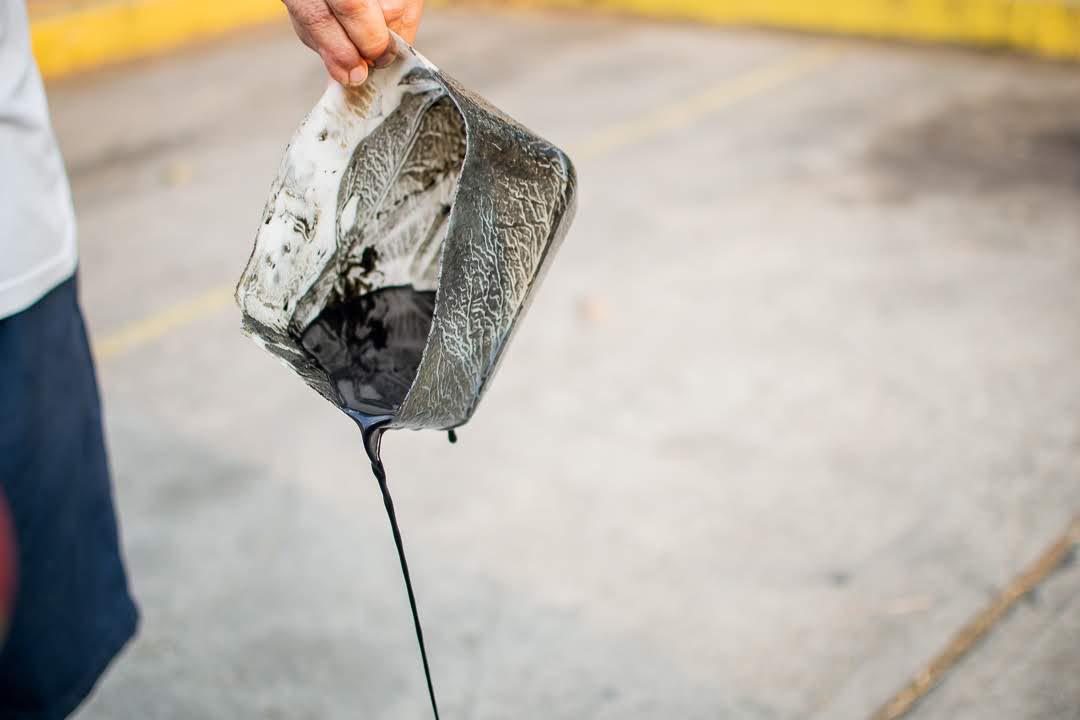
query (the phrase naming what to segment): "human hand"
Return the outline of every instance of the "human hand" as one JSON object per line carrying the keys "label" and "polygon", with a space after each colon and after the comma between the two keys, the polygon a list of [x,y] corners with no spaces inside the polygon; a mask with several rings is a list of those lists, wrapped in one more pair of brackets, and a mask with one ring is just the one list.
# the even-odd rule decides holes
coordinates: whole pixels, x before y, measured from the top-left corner
{"label": "human hand", "polygon": [[391,29],[411,44],[415,39],[423,7],[423,0],[282,0],[288,10],[293,27],[303,43],[320,55],[331,77],[343,85],[359,86],[367,79],[370,65],[381,69],[394,61],[395,49],[390,36]]}

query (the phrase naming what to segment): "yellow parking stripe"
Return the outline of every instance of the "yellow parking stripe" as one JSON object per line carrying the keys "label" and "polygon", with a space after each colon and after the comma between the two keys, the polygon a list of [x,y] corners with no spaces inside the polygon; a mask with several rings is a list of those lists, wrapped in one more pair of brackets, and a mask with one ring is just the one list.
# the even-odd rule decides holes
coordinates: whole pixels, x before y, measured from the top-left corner
{"label": "yellow parking stripe", "polygon": [[576,160],[585,160],[604,155],[624,147],[639,143],[655,136],[690,126],[707,116],[746,99],[766,93],[771,90],[795,81],[834,61],[839,56],[839,50],[828,47],[817,47],[759,67],[731,78],[723,80],[702,92],[661,108],[654,112],[632,121],[611,126],[596,133],[579,147],[571,147],[569,153]]}
{"label": "yellow parking stripe", "polygon": [[106,335],[93,343],[95,356],[100,361],[107,360],[153,342],[173,331],[207,317],[226,307],[233,299],[233,287],[219,287],[190,300],[174,305],[128,325],[113,333]]}

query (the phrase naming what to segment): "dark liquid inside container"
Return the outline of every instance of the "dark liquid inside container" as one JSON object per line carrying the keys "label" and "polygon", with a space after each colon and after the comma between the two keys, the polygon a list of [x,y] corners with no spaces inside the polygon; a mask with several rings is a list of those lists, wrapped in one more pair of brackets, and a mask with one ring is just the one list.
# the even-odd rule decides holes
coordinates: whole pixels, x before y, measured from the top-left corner
{"label": "dark liquid inside container", "polygon": [[387,287],[325,308],[303,333],[300,343],[331,378],[344,410],[360,427],[373,470],[380,487],[397,549],[412,614],[434,717],[439,717],[423,633],[402,540],[380,453],[382,434],[402,405],[417,373],[433,320],[436,292],[415,290],[412,286]]}
{"label": "dark liquid inside container", "polygon": [[326,308],[307,328],[301,338],[301,344],[331,377],[345,409],[371,417],[391,417],[398,411],[416,375],[432,323],[436,292],[415,290],[411,285],[385,288]]}

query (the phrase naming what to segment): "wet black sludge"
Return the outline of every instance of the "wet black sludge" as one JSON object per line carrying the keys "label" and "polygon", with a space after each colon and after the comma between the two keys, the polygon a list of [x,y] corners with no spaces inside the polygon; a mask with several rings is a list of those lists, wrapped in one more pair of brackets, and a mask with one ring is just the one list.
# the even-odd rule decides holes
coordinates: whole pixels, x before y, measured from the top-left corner
{"label": "wet black sludge", "polygon": [[301,337],[301,344],[331,378],[345,411],[361,429],[364,445],[380,488],[397,550],[413,619],[434,717],[439,720],[439,716],[421,623],[401,535],[380,452],[382,435],[400,407],[416,375],[431,326],[436,293],[416,290],[410,286],[385,288],[327,308],[310,324]]}
{"label": "wet black sludge", "polygon": [[346,409],[370,416],[393,416],[403,401],[416,375],[432,323],[436,293],[415,290],[410,286],[385,288],[342,303],[329,306],[310,324],[301,337],[301,344],[330,376]]}

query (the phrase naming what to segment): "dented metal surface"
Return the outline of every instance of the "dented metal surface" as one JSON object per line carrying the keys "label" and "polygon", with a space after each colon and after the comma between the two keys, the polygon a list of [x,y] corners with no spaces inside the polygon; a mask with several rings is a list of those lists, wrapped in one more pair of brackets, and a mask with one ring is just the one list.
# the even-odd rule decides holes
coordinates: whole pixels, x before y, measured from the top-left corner
{"label": "dented metal surface", "polygon": [[299,340],[324,309],[385,288],[404,286],[436,293],[432,326],[414,379],[390,427],[446,429],[464,424],[472,415],[517,323],[573,216],[576,180],[567,156],[446,76],[403,41],[397,40],[399,57],[389,68],[374,71],[368,83],[355,90],[333,84],[295,134],[273,185],[252,254],[235,294],[244,316],[244,330],[331,402],[346,410],[347,403],[335,382]]}

